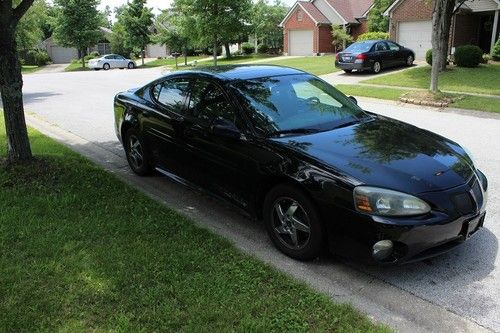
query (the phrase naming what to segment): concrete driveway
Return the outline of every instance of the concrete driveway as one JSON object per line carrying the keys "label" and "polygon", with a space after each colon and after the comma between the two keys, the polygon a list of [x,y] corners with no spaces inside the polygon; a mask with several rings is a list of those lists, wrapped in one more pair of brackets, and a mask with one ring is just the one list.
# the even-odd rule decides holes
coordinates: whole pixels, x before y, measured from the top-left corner
{"label": "concrete driveway", "polygon": [[500,136],[500,117],[484,113],[442,112],[437,109],[403,105],[379,100],[360,99],[360,103],[365,109],[406,121],[446,136],[468,147],[476,157],[477,164],[490,179],[489,207],[484,229],[468,242],[444,255],[424,262],[396,267],[367,267],[335,258],[322,258],[311,263],[300,263],[285,257],[276,251],[269,242],[261,225],[242,216],[231,207],[178,185],[163,177],[138,178],[129,172],[120,146],[114,134],[112,104],[114,93],[141,85],[161,75],[160,70],[154,68],[129,71],[83,72],[30,75],[24,77],[25,83],[24,94],[27,113],[31,113],[29,123],[77,150],[155,198],[193,218],[195,222],[230,239],[245,252],[252,254],[329,295],[337,301],[350,302],[373,317],[401,331],[475,332],[485,328],[500,332],[500,257],[498,253],[498,238],[500,234]]}

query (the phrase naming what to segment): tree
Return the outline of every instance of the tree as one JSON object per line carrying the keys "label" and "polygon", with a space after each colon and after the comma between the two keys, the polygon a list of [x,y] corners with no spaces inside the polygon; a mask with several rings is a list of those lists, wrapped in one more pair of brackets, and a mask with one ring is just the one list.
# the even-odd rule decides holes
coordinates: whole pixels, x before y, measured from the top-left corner
{"label": "tree", "polygon": [[170,10],[166,10],[159,15],[155,21],[155,29],[157,32],[153,39],[154,42],[168,46],[171,51],[176,52],[184,52],[185,65],[187,65],[187,49],[190,42],[189,35],[181,28],[183,24],[178,24],[178,21],[184,19],[181,12],[179,15]]}
{"label": "tree", "polygon": [[438,86],[438,77],[440,72],[446,69],[451,24],[453,15],[459,10],[466,0],[434,0],[433,3],[432,26],[432,65],[430,90],[435,93],[439,91]]}
{"label": "tree", "polygon": [[150,29],[153,23],[153,15],[150,8],[145,7],[145,0],[131,0],[125,8],[122,14],[121,14],[125,31],[124,39],[126,45],[134,49],[140,49],[142,64],[144,66],[144,52],[147,45],[151,39]]}
{"label": "tree", "polygon": [[368,15],[368,26],[369,32],[389,32],[389,18],[383,15],[384,11],[396,0],[374,0],[373,7],[370,11]]}
{"label": "tree", "polygon": [[[184,30],[191,30],[192,39],[201,45],[212,45],[214,62],[215,67],[217,64],[217,50],[220,45],[227,44],[237,39],[241,36],[241,32],[246,30],[250,11],[252,4],[251,0],[175,0],[173,8],[176,13],[182,13],[190,19],[181,23]],[[191,23],[191,27],[186,25]]]}
{"label": "tree", "polygon": [[18,51],[26,51],[34,48],[44,39],[44,23],[48,21],[47,12],[47,6],[44,0],[35,0],[32,6],[28,10],[24,16],[20,19],[16,29],[16,39]]}
{"label": "tree", "polygon": [[258,0],[254,5],[251,14],[251,22],[254,35],[264,44],[272,48],[280,48],[283,44],[283,34],[282,30],[279,26],[279,24],[286,15],[288,8],[280,0],[276,0],[274,4],[270,5],[267,0]]}
{"label": "tree", "polygon": [[21,69],[17,54],[16,27],[23,16],[31,6],[34,0],[22,0],[15,8],[12,0],[0,0],[0,89],[4,113],[8,147],[8,162],[13,163],[32,159],[32,154],[25,119],[23,104],[22,88],[23,84]]}
{"label": "tree", "polygon": [[98,0],[55,0],[55,4],[58,10],[56,18],[56,25],[54,31],[54,37],[59,44],[66,47],[74,47],[78,49],[81,55],[82,67],[86,67],[84,57],[88,48],[95,45],[99,41],[102,36],[100,29],[100,25],[102,22],[102,16],[97,9],[99,2]]}
{"label": "tree", "polygon": [[332,40],[333,40],[332,44],[334,45],[335,53],[337,52],[339,48],[345,48],[346,44],[351,43],[352,43],[353,39],[353,37],[347,33],[347,31],[341,26],[333,25],[332,28]]}

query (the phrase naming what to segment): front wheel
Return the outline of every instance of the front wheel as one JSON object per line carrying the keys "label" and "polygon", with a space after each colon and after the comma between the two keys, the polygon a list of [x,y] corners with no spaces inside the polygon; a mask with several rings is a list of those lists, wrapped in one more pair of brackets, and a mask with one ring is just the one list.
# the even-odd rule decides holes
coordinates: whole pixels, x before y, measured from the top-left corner
{"label": "front wheel", "polygon": [[373,65],[372,69],[373,73],[377,74],[380,73],[381,69],[381,63],[377,61],[373,64]]}
{"label": "front wheel", "polygon": [[406,60],[406,64],[408,67],[412,66],[414,61],[414,57],[411,55],[409,55]]}
{"label": "front wheel", "polygon": [[133,172],[141,176],[145,176],[151,173],[152,168],[150,162],[148,152],[141,137],[139,132],[136,129],[132,128],[127,130],[123,138],[123,143],[128,163]]}
{"label": "front wheel", "polygon": [[295,187],[288,185],[279,185],[270,191],[266,197],[263,209],[265,225],[269,236],[274,244],[281,252],[295,259],[302,260],[311,260],[317,258],[323,250],[325,239],[325,232],[318,213],[314,204],[304,192]]}
{"label": "front wheel", "polygon": [[134,69],[135,67],[134,63],[132,62],[131,61],[128,65],[128,69]]}

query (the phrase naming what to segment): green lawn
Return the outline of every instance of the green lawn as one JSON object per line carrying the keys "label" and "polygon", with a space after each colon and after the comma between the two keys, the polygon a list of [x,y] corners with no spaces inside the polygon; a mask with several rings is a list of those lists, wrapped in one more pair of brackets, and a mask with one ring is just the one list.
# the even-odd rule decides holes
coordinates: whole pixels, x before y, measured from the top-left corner
{"label": "green lawn", "polygon": [[[74,152],[35,131],[30,130],[31,144],[36,157],[35,162],[15,167],[0,163],[0,332],[151,332],[155,331],[224,332],[293,332],[388,332],[387,328],[372,324],[368,318],[347,305],[333,304],[328,297],[315,292],[258,260],[241,253],[229,242],[195,225],[189,220],[132,188]],[[6,153],[5,125],[0,120],[0,160]]]}
{"label": "green lawn", "polygon": [[[345,85],[342,84],[334,86],[347,95],[393,100],[399,100],[400,96],[409,91],[403,89],[375,87],[359,85]],[[469,95],[464,95],[464,98],[454,102],[449,106],[457,108],[500,113],[500,99],[496,98],[492,98]]]}
{"label": "green lawn", "polygon": [[296,68],[316,75],[322,75],[338,71],[339,69],[335,68],[334,64],[335,60],[334,56],[328,55],[323,56],[305,57],[295,58],[274,60],[270,59],[269,64],[285,66]]}
{"label": "green lawn", "polygon": [[[500,95],[500,64],[495,64],[481,65],[477,68],[466,68],[454,67],[440,74],[439,81],[439,88],[443,91],[451,91]],[[414,87],[419,88],[429,88],[430,84],[430,66],[426,66],[407,70],[393,74],[378,77],[361,82],[366,83],[394,86]]]}
{"label": "green lawn", "polygon": [[[167,58],[163,59],[158,59],[151,62],[145,63],[144,66],[140,66],[141,67],[149,67],[170,66],[168,67],[174,66],[175,68],[175,59],[173,58]],[[190,62],[196,60],[204,59],[208,57],[206,56],[189,56],[187,60]],[[184,62],[184,56],[183,58],[182,56],[178,58],[178,64],[183,66]],[[141,60],[137,58],[136,63],[139,65],[141,64]]]}
{"label": "green lawn", "polygon": [[[82,67],[82,65],[81,61],[75,61],[71,63],[63,70],[67,72],[80,71],[87,71],[91,69],[86,66],[87,67]],[[87,62],[86,63],[87,65]]]}
{"label": "green lawn", "polygon": [[41,69],[43,67],[31,65],[23,65],[22,68],[22,74],[29,74],[37,71]]}

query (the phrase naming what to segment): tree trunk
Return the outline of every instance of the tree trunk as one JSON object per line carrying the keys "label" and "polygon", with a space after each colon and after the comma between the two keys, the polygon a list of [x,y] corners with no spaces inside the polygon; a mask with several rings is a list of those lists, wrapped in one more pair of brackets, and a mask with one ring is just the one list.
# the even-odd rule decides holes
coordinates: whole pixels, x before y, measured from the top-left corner
{"label": "tree trunk", "polygon": [[229,43],[226,43],[224,44],[225,48],[226,58],[231,58],[230,47]]}
{"label": "tree trunk", "polygon": [[82,68],[85,68],[85,58],[84,54],[85,54],[82,50],[81,53],[81,58],[82,64]]}
{"label": "tree trunk", "polygon": [[447,1],[445,9],[445,13],[443,19],[442,43],[441,55],[441,62],[439,65],[439,70],[442,71],[446,70],[448,55],[449,48],[450,32],[453,14],[454,14],[455,1]]}
{"label": "tree trunk", "polygon": [[146,46],[143,46],[141,50],[141,58],[142,66],[144,66],[145,50]]}
{"label": "tree trunk", "polygon": [[32,154],[27,131],[23,106],[22,88],[23,84],[21,71],[21,67],[16,54],[15,25],[7,25],[0,21],[0,89],[2,100],[7,137],[8,149],[8,162],[16,162],[28,160],[32,158]]}
{"label": "tree trunk", "polygon": [[186,67],[188,64],[188,54],[187,56],[188,48],[186,44],[184,47],[184,62]]}
{"label": "tree trunk", "polygon": [[[456,3],[454,0],[435,0],[433,5],[432,26],[433,24],[432,37],[432,62],[431,79],[430,90],[433,92],[438,92],[438,76],[443,64],[446,64],[446,59],[443,59],[443,53],[444,45],[448,43],[448,39],[445,34],[448,14],[447,11],[450,2]],[[448,27],[448,37],[449,35],[449,25]]]}
{"label": "tree trunk", "polygon": [[214,66],[217,66],[217,49],[218,45],[217,40],[217,36],[215,36],[214,41],[213,48],[213,52]]}

